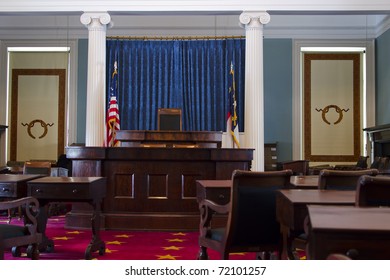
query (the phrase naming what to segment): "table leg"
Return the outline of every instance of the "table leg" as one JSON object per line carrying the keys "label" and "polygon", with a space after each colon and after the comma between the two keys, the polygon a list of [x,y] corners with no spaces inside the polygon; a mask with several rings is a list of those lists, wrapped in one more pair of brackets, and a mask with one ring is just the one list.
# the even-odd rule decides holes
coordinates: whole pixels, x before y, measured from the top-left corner
{"label": "table leg", "polygon": [[281,259],[286,260],[286,259],[293,260],[299,259],[296,254],[295,249],[293,246],[293,241],[295,237],[294,232],[293,232],[286,226],[282,225],[281,228],[282,235],[283,241],[283,247],[281,255]]}
{"label": "table leg", "polygon": [[103,255],[105,252],[105,243],[100,238],[100,221],[101,205],[101,201],[97,201],[99,202],[93,202],[92,205],[94,210],[93,213],[91,220],[92,232],[92,239],[85,252],[85,259],[91,259],[92,257],[91,253],[97,251],[99,252],[99,255]]}
{"label": "table leg", "polygon": [[44,205],[41,204],[38,215],[37,216],[37,232],[41,233],[42,235],[42,241],[39,245],[39,251],[42,252],[49,252],[49,253],[54,251],[54,242],[46,236],[45,231],[46,233],[46,229],[48,218],[48,210],[47,205],[43,204]]}

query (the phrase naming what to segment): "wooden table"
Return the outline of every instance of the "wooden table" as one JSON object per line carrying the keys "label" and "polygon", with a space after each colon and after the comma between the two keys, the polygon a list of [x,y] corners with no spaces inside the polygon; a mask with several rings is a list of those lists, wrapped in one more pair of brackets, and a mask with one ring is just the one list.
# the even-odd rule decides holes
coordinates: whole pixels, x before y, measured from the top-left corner
{"label": "wooden table", "polygon": [[19,198],[27,196],[27,181],[41,177],[43,176],[41,175],[32,175],[12,174],[0,174],[0,197],[3,198]]}
{"label": "wooden table", "polygon": [[356,250],[358,254],[356,259],[379,259],[390,260],[390,208],[371,208],[331,206],[308,205],[308,211],[310,220],[308,244],[308,259],[326,259],[330,253],[338,253],[345,254],[350,250]]}
{"label": "wooden table", "polygon": [[206,199],[210,200],[218,204],[222,205],[228,203],[230,200],[231,180],[197,180],[196,185],[197,199],[198,203],[203,200]]}
{"label": "wooden table", "polygon": [[317,175],[302,175],[298,176],[291,176],[290,182],[291,184],[294,188],[305,189],[318,189],[318,180],[319,176]]}
{"label": "wooden table", "polygon": [[[213,201],[219,204],[225,204],[230,201],[230,196],[231,180],[197,180],[197,196],[198,204],[201,199],[208,199]],[[290,183],[293,188],[302,189],[318,189],[318,175],[302,175],[300,176],[291,176]]]}
{"label": "wooden table", "polygon": [[[218,204],[223,205],[229,203],[230,199],[231,184],[231,180],[196,180],[196,188],[197,200],[200,204],[204,199],[210,200]],[[213,218],[214,212],[209,209],[200,209],[200,223],[199,227],[200,229],[206,225],[207,225],[209,220],[213,219],[213,226],[220,227],[218,226],[225,227],[227,220],[227,215],[215,215]]]}
{"label": "wooden table", "polygon": [[282,258],[295,259],[292,246],[292,241],[300,234],[304,232],[304,221],[308,214],[307,205],[311,204],[320,205],[354,205],[355,201],[355,191],[318,190],[291,189],[293,190],[278,190],[276,197],[276,214],[277,218],[280,223],[284,242],[283,247]]}
{"label": "wooden table", "polygon": [[85,252],[85,259],[91,259],[91,252],[98,251],[101,256],[105,253],[105,244],[100,238],[100,218],[102,201],[106,193],[106,178],[102,177],[44,177],[29,181],[28,182],[28,195],[37,198],[40,204],[40,211],[37,218],[38,224],[38,232],[42,233],[42,242],[40,245],[40,251],[53,251],[54,247],[54,242],[48,238],[45,234],[48,217],[47,208],[45,205],[51,202],[86,202],[93,206],[93,211],[91,220],[92,234],[92,239]]}
{"label": "wooden table", "polygon": [[[12,174],[0,174],[0,199],[15,199],[25,197],[27,196],[27,181],[38,178],[42,177],[42,175],[32,175]],[[12,215],[11,211],[9,209],[8,214],[9,223],[11,221]],[[21,210],[19,214],[21,217]]]}

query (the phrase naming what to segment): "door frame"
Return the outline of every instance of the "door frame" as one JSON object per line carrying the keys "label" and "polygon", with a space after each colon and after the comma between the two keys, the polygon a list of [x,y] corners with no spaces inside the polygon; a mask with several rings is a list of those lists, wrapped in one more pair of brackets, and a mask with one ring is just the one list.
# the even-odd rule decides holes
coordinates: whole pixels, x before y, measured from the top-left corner
{"label": "door frame", "polygon": [[19,80],[19,76],[58,76],[58,119],[57,140],[58,138],[57,147],[57,157],[64,153],[64,137],[65,115],[65,102],[66,80],[66,69],[12,69],[11,96],[11,126],[10,161],[17,161],[17,142],[18,134],[17,136],[18,118],[18,100],[19,96],[18,90]]}
{"label": "door frame", "polygon": [[[293,43],[293,95],[292,99],[293,107],[293,118],[292,125],[293,137],[292,141],[293,159],[304,159],[304,152],[303,105],[303,84],[302,53],[301,49],[307,47],[311,47],[334,48],[338,47],[343,48],[366,48],[366,59],[363,63],[365,74],[366,83],[364,84],[365,95],[361,101],[363,105],[362,112],[363,123],[362,128],[374,126],[375,124],[375,113],[376,109],[375,102],[375,40],[294,40]],[[362,145],[362,150],[365,155],[370,155],[370,149],[369,145],[366,145],[366,139],[364,136],[362,131],[363,138]]]}

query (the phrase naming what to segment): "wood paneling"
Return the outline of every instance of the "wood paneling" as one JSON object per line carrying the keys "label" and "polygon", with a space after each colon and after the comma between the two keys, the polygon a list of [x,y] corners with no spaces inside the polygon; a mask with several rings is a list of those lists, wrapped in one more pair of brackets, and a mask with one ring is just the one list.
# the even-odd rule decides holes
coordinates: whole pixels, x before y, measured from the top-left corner
{"label": "wood paneling", "polygon": [[[67,157],[72,159],[74,176],[102,176],[107,177],[107,194],[103,204],[103,213],[106,223],[105,228],[112,229],[197,229],[199,225],[199,212],[196,197],[196,180],[230,179],[234,169],[250,170],[253,153],[252,149],[185,148],[144,148],[122,147],[107,148],[97,147],[67,147]],[[69,215],[69,221],[73,221],[74,225],[80,226],[80,222],[86,209],[78,208],[73,208]],[[68,221],[67,226],[71,226]]]}

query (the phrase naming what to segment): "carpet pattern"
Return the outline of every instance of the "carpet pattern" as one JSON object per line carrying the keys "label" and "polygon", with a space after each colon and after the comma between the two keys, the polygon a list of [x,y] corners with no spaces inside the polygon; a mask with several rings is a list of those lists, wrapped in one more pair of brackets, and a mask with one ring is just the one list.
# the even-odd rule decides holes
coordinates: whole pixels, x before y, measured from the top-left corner
{"label": "carpet pattern", "polygon": [[[167,232],[145,231],[126,231],[102,230],[100,233],[101,239],[106,243],[106,250],[104,255],[100,256],[97,251],[92,254],[94,259],[103,260],[193,260],[197,258],[199,248],[198,243],[198,232]],[[47,226],[46,235],[54,241],[54,252],[49,253],[43,252],[40,253],[40,259],[45,260],[80,260],[84,258],[84,252],[90,241],[92,235],[91,230],[69,230],[64,228],[65,220],[65,216],[54,216],[49,219]],[[255,253],[239,253],[230,255],[230,259],[235,260],[255,260]],[[25,252],[20,258],[14,258],[9,249],[5,253],[5,260],[14,260],[27,259]],[[220,258],[218,253],[208,249],[210,259],[216,260]],[[7,219],[4,216],[0,218],[0,223],[6,223]],[[12,222],[18,222],[18,218],[14,218]]]}

